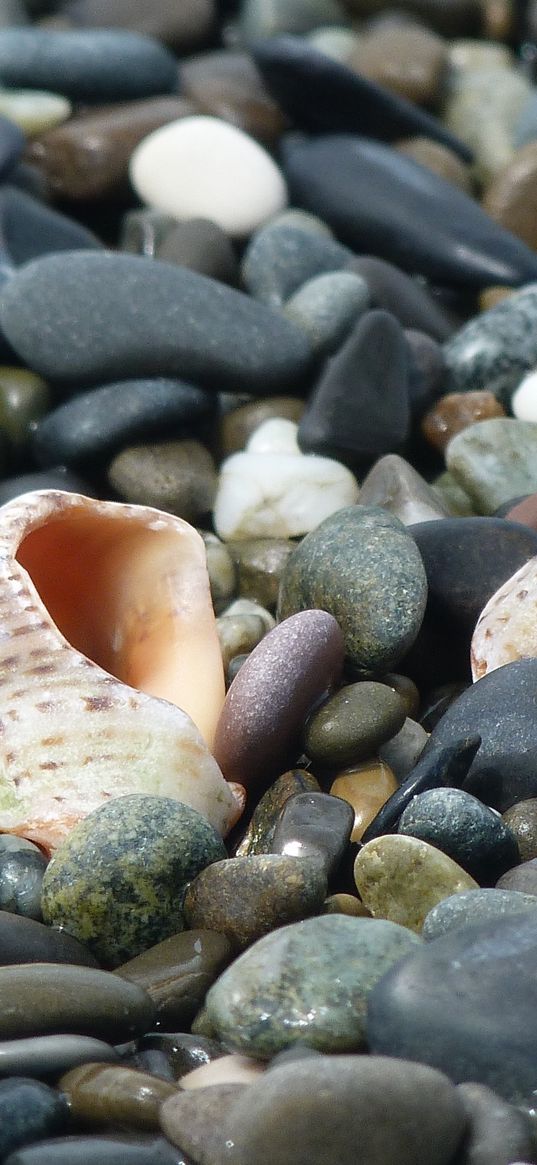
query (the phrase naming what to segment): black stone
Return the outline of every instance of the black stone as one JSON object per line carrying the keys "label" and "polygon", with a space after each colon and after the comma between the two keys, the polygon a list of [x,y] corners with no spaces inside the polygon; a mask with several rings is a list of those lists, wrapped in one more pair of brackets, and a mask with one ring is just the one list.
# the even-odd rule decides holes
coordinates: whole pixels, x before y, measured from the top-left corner
{"label": "black stone", "polygon": [[305,377],[313,357],[304,333],[275,311],[218,282],[181,267],[131,255],[80,251],[64,255],[48,255],[24,266],[6,284],[0,314],[6,337],[26,364],[46,377],[83,386],[133,378],[179,377],[216,390],[246,391],[254,395],[287,390]]}
{"label": "black stone", "polygon": [[335,872],[345,852],[354,824],[354,809],[342,799],[320,792],[304,792],[290,798],[283,808],[276,825],[271,845],[271,853],[305,857],[318,857],[322,860],[328,878]]}
{"label": "black stone", "polygon": [[391,968],[369,995],[367,1028],[369,1048],[375,1054],[418,1061],[440,1069],[456,1083],[471,1081],[487,1085],[508,1101],[520,1104],[535,1088],[537,1025],[537,932],[532,913],[464,927],[436,939]]}
{"label": "black stone", "polygon": [[0,911],[0,965],[36,962],[63,963],[74,964],[91,967],[97,967],[98,963],[86,947],[66,932],[45,925],[38,921],[10,913]]}
{"label": "black stone", "polygon": [[6,117],[0,116],[0,178],[3,179],[16,165],[25,148],[26,142],[25,136],[19,127],[12,121]]}
{"label": "black stone", "polygon": [[315,134],[328,133],[355,133],[389,142],[409,136],[421,135],[443,143],[466,161],[472,161],[472,151],[434,117],[404,98],[363,76],[310,45],[303,37],[281,36],[254,43],[251,50],[268,90],[296,127]]}
{"label": "black stone", "polygon": [[375,310],[364,314],[340,349],[327,363],[309,400],[299,425],[298,440],[301,450],[336,458],[363,474],[382,455],[401,450],[409,434],[410,422],[409,395],[409,353],[404,334],[395,317],[382,310]]}
{"label": "black stone", "polygon": [[293,203],[323,217],[343,242],[356,250],[376,254],[412,273],[418,273],[439,284],[462,284],[468,289],[498,284],[517,286],[537,280],[537,255],[518,239],[493,221],[476,202],[453,185],[417,163],[382,144],[362,137],[347,135],[331,135],[308,140],[290,134],[282,143],[283,165]]}
{"label": "black stone", "polygon": [[520,524],[492,517],[460,517],[420,523],[406,527],[418,546],[425,567],[428,583],[428,601],[422,626],[409,654],[401,664],[401,670],[415,679],[419,686],[439,684],[454,679],[465,679],[469,672],[471,639],[478,619],[487,601],[512,574],[537,553],[537,532]]}
{"label": "black stone", "polygon": [[218,1042],[204,1037],[181,1032],[173,1033],[150,1032],[139,1038],[133,1058],[133,1065],[148,1072],[151,1061],[150,1057],[158,1054],[161,1058],[160,1065],[165,1061],[168,1067],[169,1079],[178,1080],[183,1076],[225,1055],[227,1050]]}
{"label": "black stone", "polygon": [[66,1099],[47,1085],[29,1078],[14,1076],[0,1082],[0,1157],[3,1161],[6,1156],[15,1150],[40,1138],[60,1134],[67,1125],[69,1113]]}
{"label": "black stone", "polygon": [[413,799],[427,790],[436,789],[443,786],[458,787],[464,779],[480,745],[480,736],[469,734],[454,741],[446,746],[440,745],[430,750],[427,756],[421,756],[418,762],[398,788],[388,799],[362,835],[362,844],[395,830],[401,816]]}
{"label": "black stone", "polygon": [[47,254],[82,249],[102,250],[102,244],[95,235],[79,222],[44,204],[30,194],[11,185],[2,185],[0,189],[0,244],[7,260],[15,267]]}
{"label": "black stone", "polygon": [[31,88],[59,93],[76,101],[94,103],[127,100],[175,91],[177,84],[177,63],[172,53],[153,39],[125,30],[105,29],[62,31],[34,27],[0,29],[0,83],[9,88]]}
{"label": "black stone", "polygon": [[411,413],[414,421],[419,421],[423,415],[433,404],[443,392],[446,370],[444,355],[440,344],[429,335],[416,329],[409,328],[404,330],[409,355],[408,366],[409,370],[408,387]]}
{"label": "black stone", "polygon": [[458,788],[437,788],[422,793],[414,798],[402,814],[398,826],[398,833],[421,839],[445,853],[472,876],[482,886],[493,886],[501,875],[519,863],[520,855],[515,837],[499,816],[475,797]]}
{"label": "black stone", "polygon": [[85,496],[96,496],[92,484],[70,472],[66,467],[57,465],[45,470],[22,474],[0,480],[0,505],[5,504],[23,493],[44,489],[54,489],[83,494]]}
{"label": "black stone", "polygon": [[515,754],[501,751],[483,761],[478,757],[475,765],[463,784],[463,788],[477,797],[485,804],[503,813],[519,801],[537,797],[537,740],[533,747]]}
{"label": "black stone", "polygon": [[385,309],[395,316],[403,327],[422,332],[443,344],[456,330],[456,325],[449,314],[433,297],[429,290],[392,263],[371,255],[359,255],[353,257],[346,265],[345,269],[360,275],[366,280],[371,298],[371,306]]}
{"label": "black stone", "polygon": [[102,459],[135,441],[164,436],[168,438],[187,436],[200,418],[205,418],[217,407],[215,396],[182,381],[161,378],[153,380],[129,380],[101,386],[80,394],[50,412],[35,424],[32,442],[33,452],[38,464],[52,466],[59,464],[75,465]]}
{"label": "black stone", "polygon": [[30,1145],[26,1148],[14,1153],[5,1161],[5,1165],[189,1165],[189,1162],[182,1152],[166,1139],[146,1136],[142,1134],[132,1135],[120,1135],[70,1136],[59,1139],[51,1139]]}

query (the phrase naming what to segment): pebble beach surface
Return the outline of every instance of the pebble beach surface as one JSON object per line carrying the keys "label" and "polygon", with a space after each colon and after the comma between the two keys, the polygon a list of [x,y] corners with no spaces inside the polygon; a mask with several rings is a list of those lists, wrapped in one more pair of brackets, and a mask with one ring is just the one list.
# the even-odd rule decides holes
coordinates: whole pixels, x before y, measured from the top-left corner
{"label": "pebble beach surface", "polygon": [[0,0],[0,1162],[4,1165],[536,1165],[537,1153],[537,4],[505,0],[79,0]]}

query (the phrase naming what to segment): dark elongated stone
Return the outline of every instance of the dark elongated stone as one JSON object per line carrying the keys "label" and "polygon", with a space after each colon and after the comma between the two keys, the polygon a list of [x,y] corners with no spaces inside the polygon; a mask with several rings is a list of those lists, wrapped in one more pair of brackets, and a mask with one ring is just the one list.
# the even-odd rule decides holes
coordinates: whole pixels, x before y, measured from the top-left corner
{"label": "dark elongated stone", "polygon": [[116,101],[174,91],[177,83],[177,67],[173,54],[152,39],[132,32],[101,29],[86,31],[59,31],[35,27],[0,29],[0,81],[7,87],[35,88],[59,93],[79,101]]}
{"label": "dark elongated stone", "polygon": [[0,966],[22,963],[65,963],[96,968],[98,964],[95,958],[83,944],[66,932],[44,925],[39,921],[7,912],[0,911]]}
{"label": "dark elongated stone", "polygon": [[329,57],[300,37],[284,36],[267,39],[254,45],[252,52],[269,91],[294,124],[303,130],[313,133],[359,133],[388,142],[403,137],[421,135],[447,145],[468,162],[473,155],[466,145],[431,116],[411,102]]}
{"label": "dark elongated stone", "polygon": [[34,1037],[0,1042],[0,1075],[4,1076],[23,1075],[34,1078],[44,1078],[57,1076],[71,1068],[81,1064],[93,1061],[103,1062],[119,1060],[119,1055],[111,1045],[87,1036],[59,1034]]}
{"label": "dark elongated stone", "polygon": [[165,1138],[141,1135],[133,1136],[71,1136],[38,1142],[14,1153],[6,1160],[5,1165],[190,1165],[181,1151],[177,1149]]}
{"label": "dark elongated stone", "polygon": [[66,1127],[68,1120],[68,1109],[66,1101],[60,1094],[45,1084],[22,1076],[14,1076],[8,1079],[0,1081],[0,1155],[2,1159],[15,1150],[41,1137],[58,1134]]}
{"label": "dark elongated stone", "polygon": [[382,308],[394,315],[405,329],[415,329],[432,337],[441,343],[447,340],[453,333],[455,326],[449,315],[433,297],[429,291],[393,264],[372,255],[357,255],[349,261],[345,269],[360,275],[365,279],[369,289],[372,307]]}
{"label": "dark elongated stone", "polygon": [[81,249],[102,250],[102,244],[94,234],[81,224],[43,203],[24,191],[7,184],[0,187],[0,228],[2,245],[10,262],[16,267],[46,254]]}
{"label": "dark elongated stone", "polygon": [[7,339],[29,366],[56,380],[92,384],[139,377],[180,377],[211,388],[265,394],[301,380],[308,371],[312,352],[303,332],[277,313],[233,289],[187,269],[132,255],[78,251],[65,256],[48,256],[27,265],[8,281],[0,315]]}
{"label": "dark elongated stone", "polygon": [[437,283],[462,284],[469,288],[479,288],[494,284],[516,286],[537,279],[537,256],[515,237],[493,222],[477,203],[443,179],[380,143],[361,137],[341,134],[304,140],[290,135],[282,144],[283,163],[292,198],[296,204],[322,217],[348,246],[386,259],[410,272],[422,274]]}
{"label": "dark elongated stone", "polygon": [[535,1086],[535,1044],[537,1037],[537,984],[535,974],[537,935],[533,915],[529,913],[465,927],[438,938],[392,968],[375,987],[369,998],[367,1026],[369,1047],[372,1053],[419,1061],[440,1069],[458,1083],[469,1081],[487,1085],[508,1101],[519,1103],[525,1100]]}
{"label": "dark elongated stone", "polygon": [[0,967],[0,993],[3,1003],[0,1018],[0,1039],[7,1039],[66,1032],[71,1032],[120,1043],[146,1031],[153,1024],[155,1009],[149,996],[141,987],[124,981],[108,972],[73,965],[37,963]]}

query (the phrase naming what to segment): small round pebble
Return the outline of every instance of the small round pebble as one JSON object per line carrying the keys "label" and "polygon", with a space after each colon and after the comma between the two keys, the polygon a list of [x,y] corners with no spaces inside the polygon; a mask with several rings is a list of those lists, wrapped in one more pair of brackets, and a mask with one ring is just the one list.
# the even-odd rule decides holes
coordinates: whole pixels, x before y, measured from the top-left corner
{"label": "small round pebble", "polygon": [[402,727],[406,718],[406,711],[401,697],[392,689],[383,684],[371,681],[345,686],[311,715],[304,736],[304,747],[313,764],[332,769],[343,768],[374,755],[379,747],[394,736]]}

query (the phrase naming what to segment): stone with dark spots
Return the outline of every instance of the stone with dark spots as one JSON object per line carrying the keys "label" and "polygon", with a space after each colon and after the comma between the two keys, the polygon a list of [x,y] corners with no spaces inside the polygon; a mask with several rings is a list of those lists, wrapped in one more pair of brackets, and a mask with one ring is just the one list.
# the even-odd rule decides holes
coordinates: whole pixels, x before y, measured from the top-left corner
{"label": "stone with dark spots", "polygon": [[57,381],[77,382],[77,387],[131,378],[180,377],[201,386],[263,395],[302,381],[309,369],[312,352],[304,333],[279,314],[235,290],[188,269],[134,255],[78,251],[65,255],[48,255],[29,264],[12,276],[3,296],[1,322],[7,338],[28,366]]}
{"label": "stone with dark spots", "polygon": [[419,630],[425,609],[427,592],[425,571],[416,543],[399,520],[381,508],[358,505],[340,510],[326,519],[302,541],[287,561],[280,588],[279,611],[282,618],[309,607],[320,607],[331,612],[341,626],[348,663],[357,674],[383,673],[395,668],[414,640]]}
{"label": "stone with dark spots", "polygon": [[3,1161],[13,1151],[38,1139],[58,1134],[64,1131],[68,1124],[69,1112],[66,1099],[54,1089],[43,1083],[21,1076],[14,1076],[9,1079],[0,1081],[0,1153]]}
{"label": "stone with dark spots", "polygon": [[182,888],[204,867],[227,856],[222,840],[202,815],[185,804],[166,797],[133,794],[113,799],[89,814],[71,831],[48,865],[43,884],[42,908],[45,922],[63,926],[86,943],[101,961],[109,966],[117,966],[184,928],[181,895]]}
{"label": "stone with dark spots", "polygon": [[0,966],[23,963],[40,963],[61,964],[65,963],[96,968],[98,964],[96,959],[87,947],[66,931],[47,926],[39,921],[4,911],[0,911]]}
{"label": "stone with dark spots", "polygon": [[217,728],[214,745],[214,756],[227,779],[238,781],[250,789],[260,791],[299,756],[303,725],[309,711],[340,677],[344,658],[343,638],[336,619],[325,610],[302,610],[291,618],[286,618],[264,637],[245,662],[229,688]]}
{"label": "stone with dark spots", "polygon": [[537,935],[533,913],[527,913],[461,928],[436,939],[392,968],[375,987],[369,998],[367,1024],[368,1042],[371,1052],[426,1063],[446,1073],[456,1083],[471,1082],[487,1085],[507,1101],[517,1104],[525,1102],[535,1085],[535,1044],[537,1036],[537,984],[535,974]]}
{"label": "stone with dark spots", "polygon": [[292,769],[278,777],[274,783],[270,786],[257,803],[245,833],[235,851],[235,856],[244,856],[271,852],[274,833],[281,813],[288,800],[300,794],[321,791],[319,783],[313,774],[304,769]]}
{"label": "stone with dark spots", "polygon": [[154,1022],[155,1007],[148,994],[138,985],[126,982],[111,973],[90,967],[39,962],[0,967],[0,989],[4,1007],[0,1018],[0,1039],[7,1040],[43,1035],[69,1033],[89,1036],[116,1044],[132,1039],[148,1030]]}
{"label": "stone with dark spots", "polygon": [[298,440],[302,452],[319,454],[341,461],[362,474],[381,456],[401,450],[410,432],[409,365],[409,352],[403,331],[394,316],[382,310],[374,310],[363,315],[340,348],[325,366],[299,423]]}
{"label": "stone with dark spots", "polygon": [[235,858],[217,863],[203,871],[188,885],[184,899],[184,912],[187,925],[191,927],[203,927],[225,935],[235,950],[242,950],[278,927],[299,921],[319,912],[326,896],[327,888],[325,864],[321,855],[299,854],[287,856],[284,852]]}
{"label": "stone with dark spots", "polygon": [[456,787],[461,784],[475,756],[480,744],[480,737],[475,735],[455,740],[448,745],[439,745],[420,758],[414,768],[409,772],[396,791],[385,803],[364,833],[362,839],[364,844],[373,839],[396,829],[401,816],[416,796],[432,789],[436,789],[446,785]]}
{"label": "stone with dark spots", "polygon": [[537,256],[519,240],[492,221],[476,202],[449,183],[379,142],[363,137],[341,134],[305,139],[288,136],[282,143],[283,167],[293,202],[326,220],[344,244],[358,251],[372,252],[411,273],[417,273],[438,284],[462,284],[469,290],[496,284],[515,287],[537,279]]}
{"label": "stone with dark spots", "polygon": [[101,386],[77,395],[49,412],[35,424],[33,432],[33,452],[38,463],[44,466],[84,464],[106,456],[139,439],[147,440],[158,436],[183,435],[202,418],[208,418],[216,404],[214,395],[179,380],[159,378],[154,380],[127,380]]}
{"label": "stone with dark spots", "polygon": [[398,824],[398,833],[419,838],[437,847],[454,860],[483,886],[493,886],[501,875],[520,862],[520,855],[515,837],[497,814],[472,795],[460,789],[447,787],[428,790],[415,797],[403,812]]}
{"label": "stone with dark spots", "polygon": [[370,80],[360,73],[333,59],[298,37],[284,36],[254,43],[252,50],[257,65],[270,92],[295,126],[304,131],[315,134],[361,133],[365,136],[389,142],[402,137],[420,134],[447,145],[467,161],[471,160],[471,152],[465,144],[434,118],[405,98]]}
{"label": "stone with dark spots", "polygon": [[509,398],[513,390],[517,388],[525,372],[534,368],[537,358],[537,347],[535,321],[537,316],[537,286],[532,282],[537,277],[530,273],[521,281],[530,285],[507,297],[488,310],[473,317],[445,343],[444,351],[447,367],[446,392],[457,392],[487,388],[500,398]]}
{"label": "stone with dark spots", "polygon": [[275,828],[271,848],[274,854],[315,858],[319,860],[329,880],[337,868],[345,852],[354,824],[354,811],[346,801],[322,792],[309,792],[299,794],[289,799],[283,808]]}
{"label": "stone with dark spots", "polygon": [[171,936],[132,959],[115,968],[115,974],[144,988],[152,999],[156,1007],[156,1020],[161,1028],[170,1031],[189,1026],[203,1002],[208,988],[230,961],[232,954],[231,945],[224,936],[209,930],[191,929]]}
{"label": "stone with dark spots", "polygon": [[407,658],[400,664],[419,684],[430,686],[454,679],[464,679],[470,671],[470,643],[476,623],[487,601],[512,574],[537,553],[537,533],[520,524],[493,517],[466,517],[424,522],[408,527],[408,532],[414,539],[422,557],[428,581],[428,596],[426,612],[420,631]]}

